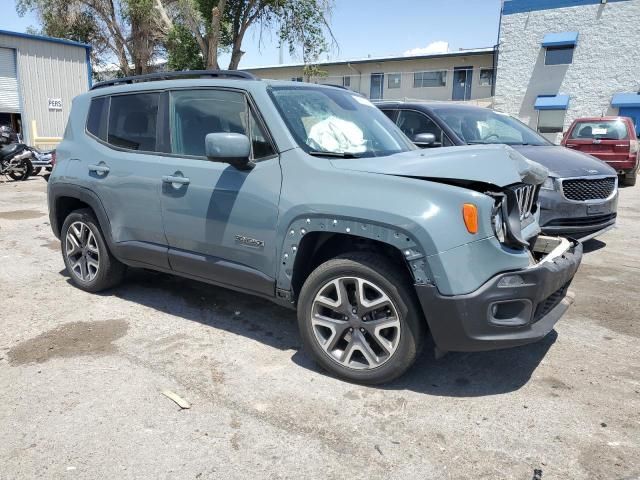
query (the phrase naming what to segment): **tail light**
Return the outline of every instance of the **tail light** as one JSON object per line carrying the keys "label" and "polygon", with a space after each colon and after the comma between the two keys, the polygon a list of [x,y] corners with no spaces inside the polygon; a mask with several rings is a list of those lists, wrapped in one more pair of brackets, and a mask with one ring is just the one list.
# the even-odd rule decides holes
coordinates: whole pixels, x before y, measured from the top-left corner
{"label": "tail light", "polygon": [[630,143],[630,153],[637,153],[639,149],[639,147],[638,140],[631,140]]}

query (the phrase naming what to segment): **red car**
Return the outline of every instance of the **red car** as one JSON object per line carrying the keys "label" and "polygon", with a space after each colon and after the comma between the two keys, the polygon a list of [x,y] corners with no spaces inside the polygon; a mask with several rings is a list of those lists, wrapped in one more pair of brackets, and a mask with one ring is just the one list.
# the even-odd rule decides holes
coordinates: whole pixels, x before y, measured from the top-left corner
{"label": "red car", "polygon": [[588,117],[574,120],[562,140],[561,144],[566,147],[592,155],[607,163],[618,172],[621,184],[629,186],[635,185],[638,168],[638,139],[633,120],[626,117]]}

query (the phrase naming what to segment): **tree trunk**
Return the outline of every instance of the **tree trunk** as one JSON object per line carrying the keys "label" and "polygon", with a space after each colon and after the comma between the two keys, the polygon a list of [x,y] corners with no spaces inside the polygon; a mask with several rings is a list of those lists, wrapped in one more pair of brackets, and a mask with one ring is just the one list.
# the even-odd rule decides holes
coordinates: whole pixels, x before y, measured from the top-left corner
{"label": "tree trunk", "polygon": [[238,69],[239,63],[241,59],[245,52],[240,49],[241,42],[234,42],[234,45],[228,69],[230,70],[234,70]]}
{"label": "tree trunk", "polygon": [[226,5],[226,0],[219,0],[217,5],[212,10],[211,32],[208,37],[208,48],[206,60],[207,69],[219,69],[218,58],[218,49],[221,33],[221,24]]}

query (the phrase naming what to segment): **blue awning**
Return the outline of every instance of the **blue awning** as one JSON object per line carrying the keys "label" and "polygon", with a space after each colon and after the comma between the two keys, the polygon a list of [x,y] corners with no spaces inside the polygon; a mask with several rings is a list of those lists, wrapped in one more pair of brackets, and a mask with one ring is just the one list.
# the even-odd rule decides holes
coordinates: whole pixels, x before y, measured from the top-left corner
{"label": "blue awning", "polygon": [[546,47],[569,46],[574,46],[577,42],[578,36],[578,32],[562,32],[558,33],[550,33],[545,35],[543,39],[542,46],[546,48]]}
{"label": "blue awning", "polygon": [[537,110],[567,110],[570,98],[569,95],[560,94],[553,96],[538,96],[533,107]]}
{"label": "blue awning", "polygon": [[618,93],[614,94],[611,102],[611,106],[616,107],[640,107],[640,93]]}

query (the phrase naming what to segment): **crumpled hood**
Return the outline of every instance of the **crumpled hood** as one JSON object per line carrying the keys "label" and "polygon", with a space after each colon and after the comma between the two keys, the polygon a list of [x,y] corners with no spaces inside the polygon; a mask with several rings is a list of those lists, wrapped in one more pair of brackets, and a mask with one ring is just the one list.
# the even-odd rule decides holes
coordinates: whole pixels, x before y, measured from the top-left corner
{"label": "crumpled hood", "polygon": [[595,175],[616,175],[615,170],[602,161],[596,158],[581,152],[572,150],[568,148],[554,145],[536,146],[516,146],[512,147],[529,159],[543,165],[550,171],[550,175],[554,177],[565,177]]}
{"label": "crumpled hood", "polygon": [[548,177],[547,169],[525,157],[507,145],[476,145],[457,147],[415,150],[390,156],[349,159],[332,159],[331,163],[335,168],[380,174],[442,180],[464,180],[491,184],[501,187],[516,183],[540,184]]}

